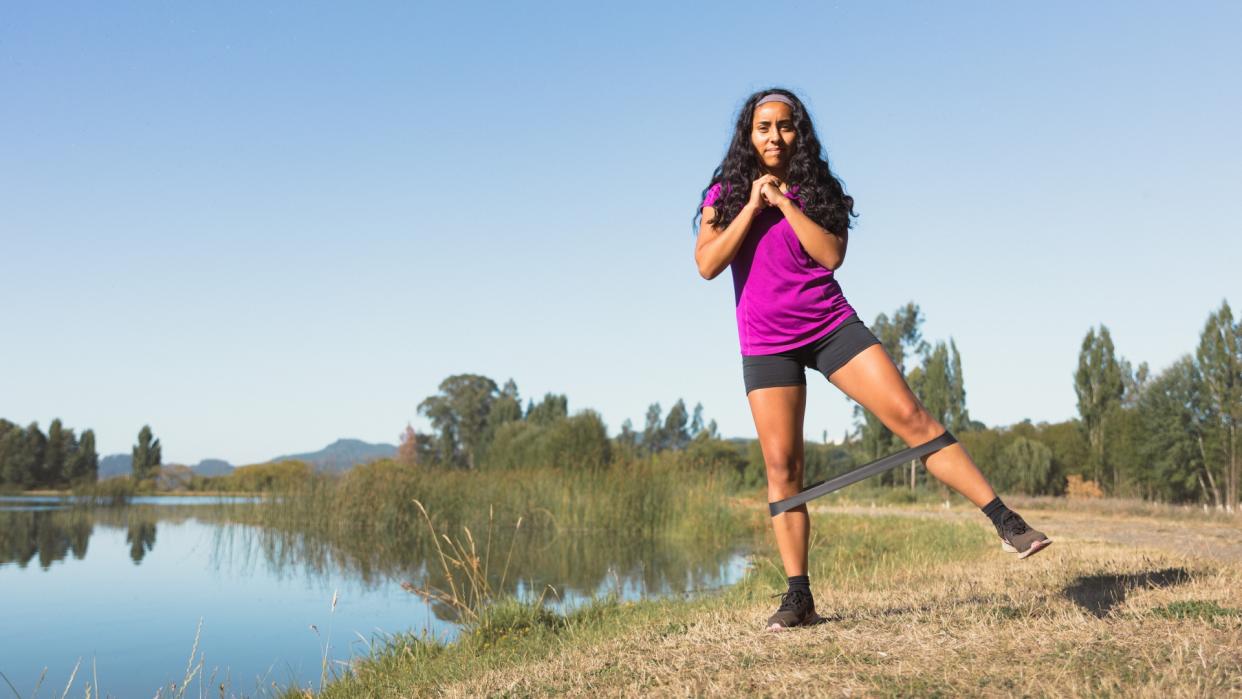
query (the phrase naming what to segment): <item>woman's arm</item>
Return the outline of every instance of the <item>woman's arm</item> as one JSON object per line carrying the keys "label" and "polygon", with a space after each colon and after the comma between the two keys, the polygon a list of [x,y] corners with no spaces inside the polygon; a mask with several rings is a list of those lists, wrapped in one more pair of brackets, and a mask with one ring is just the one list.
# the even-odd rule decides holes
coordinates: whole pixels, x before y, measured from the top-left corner
{"label": "woman's arm", "polygon": [[715,208],[711,206],[704,206],[695,252],[695,260],[700,274],[704,279],[711,280],[721,273],[731,262],[738,251],[759,208],[753,202],[748,202],[723,232],[708,221],[715,221]]}
{"label": "woman's arm", "polygon": [[848,241],[848,230],[839,235],[828,231],[809,218],[791,199],[781,195],[776,204],[790,224],[806,252],[822,266],[830,270],[834,270],[840,267],[844,260]]}

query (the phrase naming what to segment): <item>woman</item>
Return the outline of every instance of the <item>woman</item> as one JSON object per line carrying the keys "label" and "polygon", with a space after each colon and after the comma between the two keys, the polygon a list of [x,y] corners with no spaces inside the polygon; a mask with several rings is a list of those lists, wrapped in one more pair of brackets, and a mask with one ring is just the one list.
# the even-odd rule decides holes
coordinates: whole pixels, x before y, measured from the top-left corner
{"label": "woman", "polygon": [[[886,351],[847,302],[834,275],[845,256],[853,204],[821,155],[821,145],[806,109],[794,94],[781,88],[751,94],[740,111],[729,149],[703,196],[695,256],[700,275],[710,280],[731,266],[745,388],[766,465],[769,503],[791,496],[802,490],[806,366],[813,367],[910,446],[924,444],[946,431],[912,393]],[[921,458],[928,471],[981,508],[994,524],[1004,549],[1024,558],[1052,543],[1002,503],[959,442]],[[818,623],[807,575],[809,520],[805,504],[773,517],[773,528],[789,584],[776,613],[767,620],[767,628],[775,630]]]}

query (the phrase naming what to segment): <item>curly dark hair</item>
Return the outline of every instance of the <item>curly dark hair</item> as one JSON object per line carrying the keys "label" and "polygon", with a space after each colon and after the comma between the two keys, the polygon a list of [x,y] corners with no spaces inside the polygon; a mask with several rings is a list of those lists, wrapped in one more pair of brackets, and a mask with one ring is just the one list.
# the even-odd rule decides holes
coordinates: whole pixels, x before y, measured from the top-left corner
{"label": "curly dark hair", "polygon": [[[761,175],[760,164],[751,139],[753,116],[756,104],[761,97],[774,93],[788,97],[794,104],[791,108],[793,122],[797,135],[786,175],[789,185],[796,185],[807,216],[830,232],[842,233],[854,224],[849,218],[859,216],[853,210],[854,199],[845,193],[842,183],[831,171],[810,116],[799,98],[787,89],[771,88],[758,91],[749,96],[739,111],[730,145],[724,158],[700,196],[700,203],[714,184],[724,182],[723,191],[713,206],[716,214],[713,225],[723,229],[737,216],[749,198],[752,182]],[[701,207],[692,219],[692,226],[697,236]]]}

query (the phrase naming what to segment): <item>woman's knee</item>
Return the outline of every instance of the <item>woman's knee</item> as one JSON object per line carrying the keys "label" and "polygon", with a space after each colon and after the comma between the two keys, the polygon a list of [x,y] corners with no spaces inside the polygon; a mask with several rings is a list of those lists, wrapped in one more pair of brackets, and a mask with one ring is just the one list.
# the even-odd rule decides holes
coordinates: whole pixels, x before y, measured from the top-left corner
{"label": "woman's knee", "polygon": [[767,479],[770,484],[779,483],[783,484],[796,483],[801,479],[802,464],[795,453],[791,452],[773,455],[764,454]]}
{"label": "woman's knee", "polygon": [[904,402],[898,409],[895,419],[896,424],[892,430],[912,445],[920,444],[936,437],[946,430],[918,400]]}

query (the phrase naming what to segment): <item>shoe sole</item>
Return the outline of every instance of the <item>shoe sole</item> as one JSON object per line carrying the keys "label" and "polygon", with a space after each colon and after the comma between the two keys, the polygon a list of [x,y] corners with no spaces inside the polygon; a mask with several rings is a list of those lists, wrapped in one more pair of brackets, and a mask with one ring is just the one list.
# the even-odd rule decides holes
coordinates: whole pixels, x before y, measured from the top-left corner
{"label": "shoe sole", "polygon": [[1018,557],[1019,559],[1023,559],[1050,545],[1053,541],[1049,539],[1045,539],[1041,541],[1033,542],[1029,548],[1020,554],[1017,549],[1007,542],[1002,539],[1002,550],[1009,553],[1019,553]]}

